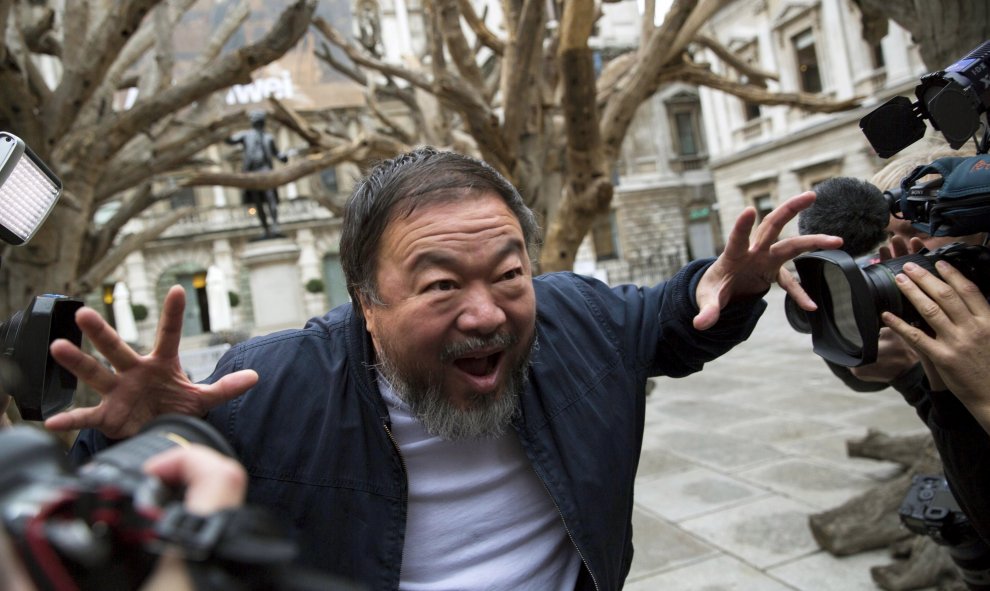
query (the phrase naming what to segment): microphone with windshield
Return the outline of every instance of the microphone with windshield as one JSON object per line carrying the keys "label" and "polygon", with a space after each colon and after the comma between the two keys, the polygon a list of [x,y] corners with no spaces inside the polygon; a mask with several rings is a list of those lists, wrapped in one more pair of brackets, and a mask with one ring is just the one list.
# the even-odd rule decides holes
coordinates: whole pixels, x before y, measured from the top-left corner
{"label": "microphone with windshield", "polygon": [[886,230],[889,220],[890,208],[884,194],[872,183],[849,177],[834,177],[826,180],[815,186],[816,199],[813,205],[798,214],[798,230],[800,235],[815,234],[825,234],[842,237],[843,241],[841,250],[856,258],[872,253],[887,237]]}
{"label": "microphone with windshield", "polygon": [[[859,258],[874,253],[875,249],[886,239],[886,228],[889,220],[890,208],[884,195],[874,184],[850,177],[833,177],[814,186],[817,200],[809,207],[798,214],[798,231],[801,235],[824,234],[842,237],[843,243],[840,249],[853,258]],[[784,300],[785,315],[792,328],[799,333],[812,334],[811,321],[806,311],[800,308],[788,294]]]}

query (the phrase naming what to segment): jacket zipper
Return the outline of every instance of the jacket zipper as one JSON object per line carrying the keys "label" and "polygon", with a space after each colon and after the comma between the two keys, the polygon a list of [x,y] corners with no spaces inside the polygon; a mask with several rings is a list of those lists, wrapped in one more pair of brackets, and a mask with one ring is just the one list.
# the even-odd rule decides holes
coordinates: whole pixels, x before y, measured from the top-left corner
{"label": "jacket zipper", "polygon": [[[391,431],[387,422],[383,421],[383,427],[399,458],[402,469],[407,482],[407,490],[408,488],[408,471],[404,457]],[[402,569],[403,565],[400,552],[400,559],[398,575],[399,581],[401,584],[402,576]],[[405,510],[408,519],[408,490],[405,491],[405,503],[406,507]],[[405,545],[405,541],[403,538],[403,546]]]}
{"label": "jacket zipper", "polygon": [[583,564],[587,570],[592,581],[596,591],[600,590],[597,580],[588,562],[579,548],[558,504],[556,500],[551,493],[544,479],[534,467],[534,471],[544,488],[556,510],[567,535],[578,554]]}

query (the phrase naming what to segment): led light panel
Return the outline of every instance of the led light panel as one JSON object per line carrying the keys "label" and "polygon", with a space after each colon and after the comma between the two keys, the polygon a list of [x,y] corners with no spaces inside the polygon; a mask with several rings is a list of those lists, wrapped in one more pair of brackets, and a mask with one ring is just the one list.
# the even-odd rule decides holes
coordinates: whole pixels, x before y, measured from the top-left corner
{"label": "led light panel", "polygon": [[62,189],[61,181],[30,149],[24,142],[12,134],[0,131],[0,240],[15,245],[25,244],[32,237],[53,209]]}

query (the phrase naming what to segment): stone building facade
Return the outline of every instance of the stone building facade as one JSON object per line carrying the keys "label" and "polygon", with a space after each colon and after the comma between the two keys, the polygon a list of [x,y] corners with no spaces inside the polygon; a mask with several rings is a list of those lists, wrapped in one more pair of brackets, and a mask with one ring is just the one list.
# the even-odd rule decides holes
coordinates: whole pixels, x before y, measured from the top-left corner
{"label": "stone building facade", "polygon": [[[762,215],[790,196],[812,188],[828,177],[845,176],[867,179],[883,165],[857,125],[860,119],[890,97],[900,94],[911,95],[920,75],[927,72],[908,33],[891,21],[887,34],[875,47],[863,40],[860,15],[854,3],[847,0],[736,0],[716,14],[706,26],[706,31],[738,56],[765,71],[777,72],[780,80],[768,82],[771,90],[819,92],[837,100],[861,97],[862,108],[831,114],[813,114],[788,106],[752,106],[730,95],[704,88],[699,89],[711,153],[710,168],[713,176],[723,231],[730,231],[732,222],[746,206],[754,206]],[[711,54],[710,61],[718,69],[720,61]]]}

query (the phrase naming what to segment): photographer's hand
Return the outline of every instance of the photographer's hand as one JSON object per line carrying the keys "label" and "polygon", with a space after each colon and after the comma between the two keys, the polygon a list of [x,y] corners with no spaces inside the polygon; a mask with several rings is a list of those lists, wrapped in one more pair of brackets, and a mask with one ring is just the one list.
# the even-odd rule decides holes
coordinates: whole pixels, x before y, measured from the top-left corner
{"label": "photographer's hand", "polygon": [[948,389],[963,403],[986,430],[990,433],[990,366],[987,362],[990,357],[990,305],[977,286],[946,262],[938,261],[935,266],[944,281],[913,263],[904,264],[903,273],[897,275],[897,286],[932,329],[934,337],[911,325],[889,312],[884,312],[883,321],[919,353],[933,391]]}
{"label": "photographer's hand", "polygon": [[694,327],[699,330],[710,328],[718,321],[721,309],[734,299],[762,294],[776,281],[795,299],[802,309],[813,311],[817,306],[782,266],[787,261],[804,252],[819,249],[833,249],[841,246],[841,238],[819,234],[796,236],[778,240],[782,228],[799,213],[814,202],[815,194],[809,191],[788,199],[766,216],[756,229],[751,245],[750,234],[756,219],[756,211],[751,207],[744,210],[737,219],[724,251],[712,266],[708,268],[698,285],[695,297],[700,311],[694,319]]}
{"label": "photographer's hand", "polygon": [[[177,487],[185,486],[184,506],[191,513],[205,516],[217,511],[243,505],[247,484],[247,476],[243,467],[236,461],[205,446],[194,444],[187,447],[175,447],[152,457],[143,466],[144,472],[158,477],[162,482]],[[174,552],[168,552],[161,557],[155,570],[142,587],[142,591],[170,591],[178,589],[197,589],[189,577],[185,564],[180,555]]]}
{"label": "photographer's hand", "polygon": [[150,420],[164,413],[178,413],[200,417],[212,408],[243,393],[257,382],[258,376],[252,369],[232,373],[211,384],[196,384],[191,382],[181,367],[178,355],[185,295],[181,287],[173,286],[166,295],[154,347],[150,354],[142,356],[133,350],[95,310],[83,307],[76,313],[76,323],[84,334],[113,367],[113,371],[69,341],[62,339],[55,340],[50,347],[52,357],[61,365],[101,395],[101,402],[95,407],[74,409],[51,417],[44,424],[50,430],[94,428],[115,439],[131,436]]}
{"label": "photographer's hand", "polygon": [[880,329],[878,340],[877,361],[873,363],[849,368],[851,374],[857,378],[866,382],[889,383],[894,381],[899,377],[908,373],[920,360],[918,354],[896,333],[889,328],[885,327]]}
{"label": "photographer's hand", "polygon": [[143,471],[157,477],[166,484],[177,487],[185,486],[185,493],[183,503],[189,512],[204,515],[243,504],[247,485],[247,474],[243,467],[235,460],[203,445],[193,444],[187,447],[173,447],[148,459],[143,466]]}

